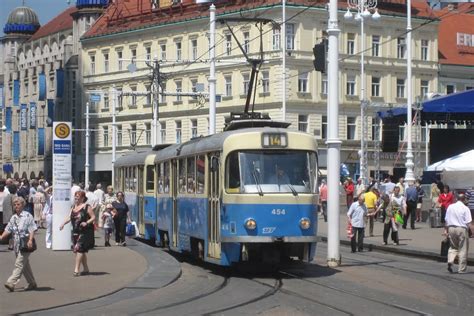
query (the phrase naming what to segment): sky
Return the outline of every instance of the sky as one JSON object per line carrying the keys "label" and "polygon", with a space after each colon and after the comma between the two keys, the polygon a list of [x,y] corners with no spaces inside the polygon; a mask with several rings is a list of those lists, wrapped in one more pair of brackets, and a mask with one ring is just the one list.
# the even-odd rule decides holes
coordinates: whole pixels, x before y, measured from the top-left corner
{"label": "sky", "polygon": [[[60,13],[65,10],[68,6],[68,0],[24,0],[26,6],[30,7],[35,11],[38,16],[41,25],[45,24]],[[4,35],[3,28],[7,21],[9,15],[11,11],[17,7],[22,6],[23,0],[0,0],[0,37]],[[71,0],[70,3],[75,5],[75,0]]]}

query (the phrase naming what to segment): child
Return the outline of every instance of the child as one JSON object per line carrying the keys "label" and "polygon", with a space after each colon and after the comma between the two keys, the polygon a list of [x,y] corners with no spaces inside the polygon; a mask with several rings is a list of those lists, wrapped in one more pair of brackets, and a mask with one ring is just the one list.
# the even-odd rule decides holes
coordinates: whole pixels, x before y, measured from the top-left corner
{"label": "child", "polygon": [[107,204],[102,216],[104,232],[105,242],[105,247],[110,247],[111,245],[109,241],[110,241],[110,236],[112,235],[114,226],[113,215],[114,208],[113,208],[112,204]]}

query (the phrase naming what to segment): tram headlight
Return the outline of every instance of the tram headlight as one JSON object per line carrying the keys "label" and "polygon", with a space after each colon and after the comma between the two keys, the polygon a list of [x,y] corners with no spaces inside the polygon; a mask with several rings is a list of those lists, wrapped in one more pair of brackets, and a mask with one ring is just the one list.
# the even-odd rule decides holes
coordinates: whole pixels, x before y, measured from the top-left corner
{"label": "tram headlight", "polygon": [[250,230],[255,230],[257,226],[257,225],[256,221],[252,218],[250,218],[245,221],[245,227]]}
{"label": "tram headlight", "polygon": [[309,219],[305,217],[303,219],[302,217],[299,223],[301,228],[304,229],[309,229],[311,225],[311,223],[310,219]]}

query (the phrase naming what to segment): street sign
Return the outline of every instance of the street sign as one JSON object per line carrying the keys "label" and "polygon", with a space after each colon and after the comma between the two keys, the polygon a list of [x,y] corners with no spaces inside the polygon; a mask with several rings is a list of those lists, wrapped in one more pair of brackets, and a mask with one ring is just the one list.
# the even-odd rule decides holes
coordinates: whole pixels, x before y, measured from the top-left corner
{"label": "street sign", "polygon": [[71,229],[70,224],[66,225],[62,231],[59,230],[60,225],[62,224],[69,214],[72,202],[70,201],[70,197],[72,178],[72,126],[71,122],[53,122],[53,202],[54,207],[53,218],[53,231],[54,237],[52,246],[53,250],[70,250],[71,244]]}
{"label": "street sign", "polygon": [[101,98],[101,95],[99,94],[90,94],[90,102],[96,103],[100,102]]}

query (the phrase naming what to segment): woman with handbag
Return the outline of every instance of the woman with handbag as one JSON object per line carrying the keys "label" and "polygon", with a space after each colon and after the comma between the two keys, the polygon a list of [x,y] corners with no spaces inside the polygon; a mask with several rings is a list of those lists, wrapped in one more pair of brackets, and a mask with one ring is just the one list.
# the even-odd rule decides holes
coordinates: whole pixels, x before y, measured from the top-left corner
{"label": "woman with handbag", "polygon": [[36,248],[36,244],[34,239],[34,235],[37,228],[33,217],[29,212],[25,210],[26,202],[22,197],[14,197],[13,200],[14,213],[0,238],[1,240],[7,237],[11,234],[13,235],[14,245],[13,243],[14,251],[16,256],[15,267],[11,275],[4,285],[10,292],[13,292],[15,287],[22,275],[24,275],[28,284],[24,287],[24,291],[35,290],[37,286],[35,279],[33,275],[29,261],[29,256]]}
{"label": "woman with handbag", "polygon": [[87,257],[86,255],[89,250],[94,247],[94,227],[95,215],[91,206],[86,203],[87,199],[84,191],[77,191],[74,195],[75,203],[71,210],[70,215],[60,227],[61,231],[67,223],[71,222],[72,226],[72,231],[73,251],[76,255],[75,262],[75,266],[73,274],[76,277],[81,275],[80,269],[81,263],[83,267],[82,275],[89,274],[89,268],[87,262]]}

